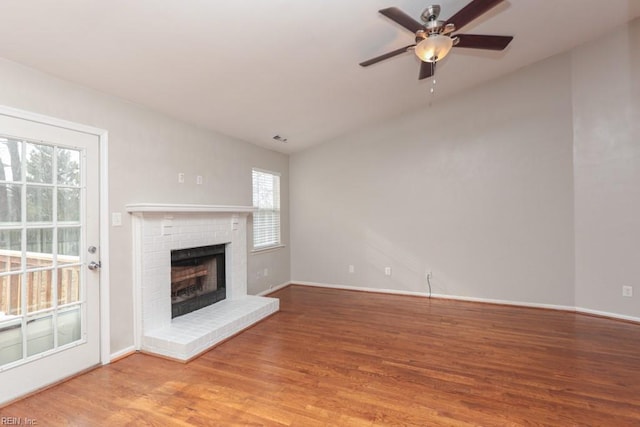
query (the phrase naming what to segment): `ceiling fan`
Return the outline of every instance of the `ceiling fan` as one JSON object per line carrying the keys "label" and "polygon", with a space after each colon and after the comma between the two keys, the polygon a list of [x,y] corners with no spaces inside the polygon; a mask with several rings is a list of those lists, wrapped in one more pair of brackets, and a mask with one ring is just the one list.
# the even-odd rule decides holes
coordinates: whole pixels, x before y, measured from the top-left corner
{"label": "ceiling fan", "polygon": [[438,19],[441,9],[439,5],[432,5],[425,9],[421,16],[422,23],[420,23],[396,7],[392,7],[380,10],[379,13],[394,21],[415,34],[415,43],[387,53],[360,63],[363,68],[401,54],[413,49],[417,57],[422,61],[419,74],[419,79],[431,77],[435,72],[435,63],[445,57],[453,47],[491,50],[500,51],[505,49],[514,37],[510,36],[485,35],[469,34],[452,34],[457,30],[468,24],[505,0],[473,0],[445,22]]}

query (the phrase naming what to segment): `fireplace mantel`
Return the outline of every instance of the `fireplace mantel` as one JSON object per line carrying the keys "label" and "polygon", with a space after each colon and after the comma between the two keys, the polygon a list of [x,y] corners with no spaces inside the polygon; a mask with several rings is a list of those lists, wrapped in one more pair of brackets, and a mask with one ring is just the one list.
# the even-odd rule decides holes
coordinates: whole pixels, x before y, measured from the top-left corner
{"label": "fireplace mantel", "polygon": [[246,214],[256,211],[256,207],[248,206],[218,205],[181,204],[142,203],[135,204],[130,204],[126,205],[126,211],[133,214],[152,213],[248,213]]}

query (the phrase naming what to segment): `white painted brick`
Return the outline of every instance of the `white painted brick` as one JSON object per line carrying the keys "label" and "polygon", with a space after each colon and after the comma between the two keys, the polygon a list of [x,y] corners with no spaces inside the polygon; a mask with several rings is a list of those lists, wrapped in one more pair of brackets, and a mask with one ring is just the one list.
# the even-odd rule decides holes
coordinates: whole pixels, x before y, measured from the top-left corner
{"label": "white painted brick", "polygon": [[[140,286],[142,297],[142,345],[145,350],[184,360],[232,335],[278,310],[278,301],[270,298],[247,296],[246,216],[241,215],[238,219],[238,230],[231,230],[232,213],[184,213],[171,215],[171,235],[162,235],[162,223],[168,215],[160,214],[148,214],[135,224],[140,227],[139,234],[142,238],[139,270],[143,271]],[[227,300],[172,320],[170,310],[170,250],[214,244],[227,244]]]}

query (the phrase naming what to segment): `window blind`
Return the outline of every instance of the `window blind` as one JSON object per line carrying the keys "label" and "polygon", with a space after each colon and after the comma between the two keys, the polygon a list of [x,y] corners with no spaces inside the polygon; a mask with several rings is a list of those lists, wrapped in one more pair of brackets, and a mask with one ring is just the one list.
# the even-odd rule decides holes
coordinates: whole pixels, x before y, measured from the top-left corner
{"label": "window blind", "polygon": [[253,193],[253,206],[257,208],[253,216],[253,247],[257,249],[280,245],[280,175],[276,173],[254,169],[252,170]]}

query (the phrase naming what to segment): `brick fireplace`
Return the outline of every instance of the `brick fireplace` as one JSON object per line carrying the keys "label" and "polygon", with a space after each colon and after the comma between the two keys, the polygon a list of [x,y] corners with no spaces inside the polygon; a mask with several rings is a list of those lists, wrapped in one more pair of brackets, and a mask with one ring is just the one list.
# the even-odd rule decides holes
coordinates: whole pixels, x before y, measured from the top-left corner
{"label": "brick fireplace", "polygon": [[[252,207],[232,206],[146,204],[127,205],[127,211],[133,215],[134,287],[134,299],[136,318],[136,349],[180,360],[186,361],[277,311],[279,307],[278,299],[247,295],[247,217],[253,211]],[[226,299],[172,319],[171,252],[212,245],[224,246]]]}

